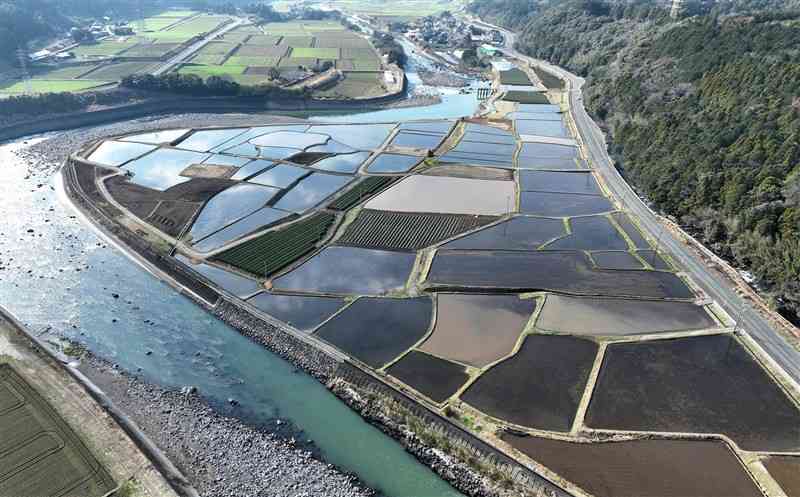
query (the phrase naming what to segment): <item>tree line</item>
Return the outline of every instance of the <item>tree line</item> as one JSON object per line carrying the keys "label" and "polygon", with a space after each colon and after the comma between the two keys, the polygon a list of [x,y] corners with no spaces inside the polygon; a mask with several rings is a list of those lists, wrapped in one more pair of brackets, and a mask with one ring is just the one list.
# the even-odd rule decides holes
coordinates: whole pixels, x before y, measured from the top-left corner
{"label": "tree line", "polygon": [[752,272],[776,308],[797,323],[800,312],[800,52],[796,49],[800,35],[800,16],[793,8],[798,2],[746,1],[719,4],[704,14],[685,17],[677,22],[668,18],[666,10],[653,2],[613,3],[598,6],[596,0],[553,3],[522,19],[507,19],[519,0],[479,0],[471,5],[473,10],[518,29],[518,49],[534,57],[547,59],[587,78],[585,97],[589,111],[611,136],[610,152],[622,174],[657,208],[672,216],[721,256]]}

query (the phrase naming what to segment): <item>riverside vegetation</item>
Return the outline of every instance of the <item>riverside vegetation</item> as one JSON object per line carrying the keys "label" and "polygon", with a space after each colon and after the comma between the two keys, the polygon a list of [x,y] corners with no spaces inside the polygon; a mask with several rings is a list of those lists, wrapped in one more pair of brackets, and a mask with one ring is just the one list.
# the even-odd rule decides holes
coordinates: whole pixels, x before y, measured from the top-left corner
{"label": "riverside vegetation", "polygon": [[797,323],[800,310],[800,56],[795,45],[800,36],[799,2],[738,1],[703,12],[695,11],[676,21],[668,17],[668,11],[652,2],[559,1],[533,6],[526,0],[477,0],[470,5],[471,12],[519,32],[518,49],[532,56],[554,62],[586,78],[585,95],[588,110],[611,137],[610,153],[623,173],[657,208],[670,215],[720,255],[753,272],[777,310]]}

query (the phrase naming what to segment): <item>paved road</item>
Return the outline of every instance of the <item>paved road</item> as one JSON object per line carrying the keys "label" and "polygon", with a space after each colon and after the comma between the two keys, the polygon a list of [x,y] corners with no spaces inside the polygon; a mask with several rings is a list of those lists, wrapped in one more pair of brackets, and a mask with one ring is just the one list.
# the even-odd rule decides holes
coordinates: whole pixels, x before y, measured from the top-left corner
{"label": "paved road", "polygon": [[204,47],[214,39],[250,21],[239,18],[233,22],[228,24],[209,33],[205,37],[186,48],[165,62],[151,73],[157,77],[168,72],[178,65],[182,63],[191,56]]}
{"label": "paved road", "polygon": [[514,48],[516,34],[484,22],[475,21],[476,24],[500,30],[506,37],[506,52],[529,63],[540,65],[568,80],[569,86],[570,111],[586,146],[590,159],[610,190],[640,220],[641,226],[655,236],[660,236],[660,248],[671,255],[704,291],[727,311],[734,318],[739,317],[740,328],[764,349],[770,357],[800,386],[800,353],[795,349],[747,302],[739,296],[731,285],[715,274],[689,250],[687,246],[665,229],[656,216],[629,186],[614,166],[607,152],[605,137],[597,125],[589,116],[584,107],[582,93],[583,79],[561,68],[518,52]]}

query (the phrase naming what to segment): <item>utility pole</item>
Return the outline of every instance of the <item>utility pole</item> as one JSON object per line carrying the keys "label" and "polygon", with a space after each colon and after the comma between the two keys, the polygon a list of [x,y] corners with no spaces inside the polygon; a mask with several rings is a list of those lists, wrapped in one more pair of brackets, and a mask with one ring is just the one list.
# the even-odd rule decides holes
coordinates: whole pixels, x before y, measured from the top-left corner
{"label": "utility pole", "polygon": [[27,64],[28,58],[26,51],[20,48],[16,53],[20,66],[22,73],[23,79],[25,86],[26,94],[32,94],[33,92],[31,83],[30,79],[30,75]]}

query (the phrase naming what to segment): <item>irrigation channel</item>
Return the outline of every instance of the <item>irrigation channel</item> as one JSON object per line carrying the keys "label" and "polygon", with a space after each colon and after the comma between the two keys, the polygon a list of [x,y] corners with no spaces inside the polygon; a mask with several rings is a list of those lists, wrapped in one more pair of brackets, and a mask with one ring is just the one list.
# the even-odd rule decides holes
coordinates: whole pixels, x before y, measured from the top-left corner
{"label": "irrigation channel", "polygon": [[[365,484],[394,497],[459,496],[458,492],[403,450],[398,443],[367,423],[311,377],[247,339],[139,267],[83,223],[59,196],[57,164],[31,164],[15,153],[52,135],[33,136],[0,145],[0,220],[0,302],[45,341],[61,335],[76,340],[97,355],[162,386],[173,389],[193,384],[217,409],[255,424],[273,426],[279,418],[296,427],[302,440],[311,440],[323,459],[357,475]],[[476,95],[444,90],[441,103],[426,107],[408,107],[351,115],[302,115],[312,120],[366,122],[457,117],[473,114],[478,104]],[[237,407],[229,407],[229,398],[238,400]]]}

